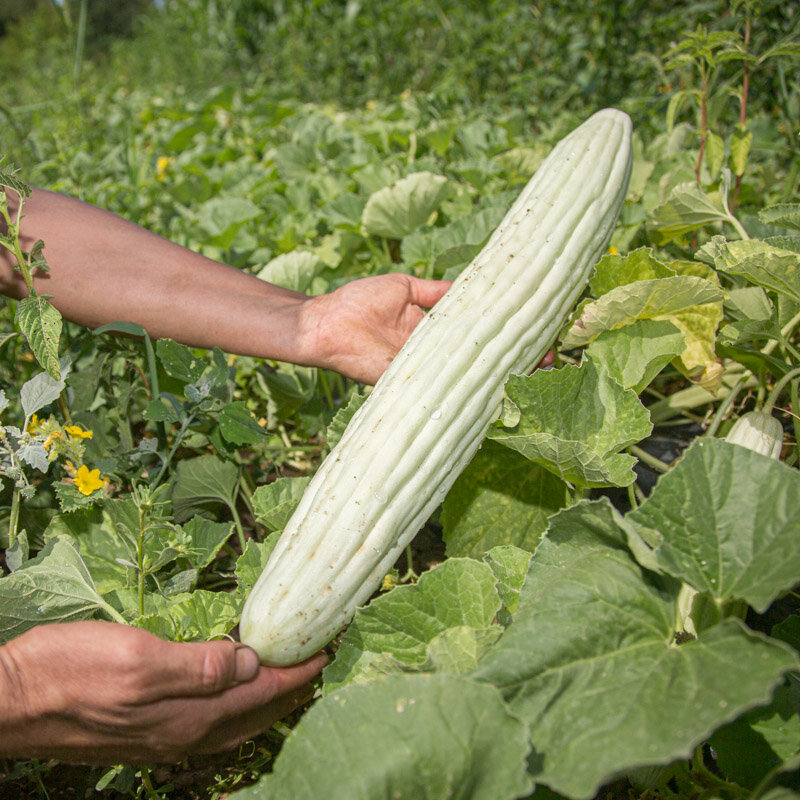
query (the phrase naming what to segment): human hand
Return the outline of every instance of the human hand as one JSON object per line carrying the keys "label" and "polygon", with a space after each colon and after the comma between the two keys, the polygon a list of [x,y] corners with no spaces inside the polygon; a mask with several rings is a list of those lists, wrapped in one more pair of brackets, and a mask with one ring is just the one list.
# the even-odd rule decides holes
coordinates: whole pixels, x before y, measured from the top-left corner
{"label": "human hand", "polygon": [[0,685],[4,708],[0,718],[0,756],[23,758],[55,758],[65,761],[97,764],[175,762],[192,753],[209,753],[228,749],[261,732],[307,699],[312,692],[308,684],[327,661],[322,653],[292,668],[263,668],[254,650],[228,640],[192,643],[171,643],[143,630],[98,620],[37,626],[0,648]]}
{"label": "human hand", "polygon": [[314,363],[334,370],[365,383],[374,384],[403,345],[410,334],[425,315],[424,309],[430,308],[441,298],[450,286],[450,281],[426,280],[399,273],[367,277],[346,284],[331,293],[308,298],[306,312],[306,328]]}

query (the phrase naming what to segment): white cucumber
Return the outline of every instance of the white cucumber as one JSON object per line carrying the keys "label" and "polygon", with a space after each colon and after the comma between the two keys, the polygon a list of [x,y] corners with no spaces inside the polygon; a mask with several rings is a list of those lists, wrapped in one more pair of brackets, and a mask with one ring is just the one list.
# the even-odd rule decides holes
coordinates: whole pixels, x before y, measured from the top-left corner
{"label": "white cucumber", "polygon": [[307,658],[331,640],[370,596],[473,456],[497,413],[508,374],[529,372],[551,346],[590,277],[593,266],[605,250],[624,201],[631,167],[631,123],[626,113],[607,108],[594,115],[557,144],[519,196],[482,251],[414,331],[312,479],[246,603],[240,626],[241,640],[255,649],[265,664],[289,665]]}

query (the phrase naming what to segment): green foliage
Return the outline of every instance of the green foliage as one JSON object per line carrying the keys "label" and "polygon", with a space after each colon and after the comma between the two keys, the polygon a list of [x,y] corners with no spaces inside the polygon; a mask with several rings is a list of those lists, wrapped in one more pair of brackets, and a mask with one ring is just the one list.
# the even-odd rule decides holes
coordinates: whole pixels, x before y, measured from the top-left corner
{"label": "green foliage", "polygon": [[[351,623],[324,675],[321,700],[303,716],[274,765],[276,732],[258,739],[249,763],[230,756],[227,789],[258,781],[239,797],[541,797],[753,800],[793,796],[799,764],[797,550],[800,328],[800,157],[795,134],[800,111],[796,40],[800,18],[792,4],[774,2],[549,4],[495,2],[371,3],[174,0],[133,19],[143,4],[90,4],[83,54],[77,59],[79,3],[40,3],[0,39],[0,148],[24,168],[0,167],[1,241],[27,271],[46,268],[40,247],[20,253],[17,208],[31,183],[79,196],[236,268],[299,291],[324,293],[357,276],[392,271],[450,278],[474,257],[553,142],[600,105],[616,103],[634,115],[637,142],[629,195],[612,244],[559,343],[555,368],[512,378],[489,437],[427,526],[446,546],[445,562],[414,577],[418,554]],[[0,473],[5,574],[0,579],[0,634],[4,640],[38,623],[96,616],[186,641],[231,634],[249,591],[318,463],[363,402],[366,391],[316,369],[194,350],[121,322],[92,333],[56,319],[46,298],[34,295],[1,309]],[[737,418],[763,405],[767,405],[786,433],[779,462],[719,440]],[[135,768],[107,772],[98,791],[136,793]],[[120,15],[112,37],[92,33],[103,10]],[[34,773],[23,764],[5,778],[15,790]],[[52,764],[35,773],[47,787]]]}

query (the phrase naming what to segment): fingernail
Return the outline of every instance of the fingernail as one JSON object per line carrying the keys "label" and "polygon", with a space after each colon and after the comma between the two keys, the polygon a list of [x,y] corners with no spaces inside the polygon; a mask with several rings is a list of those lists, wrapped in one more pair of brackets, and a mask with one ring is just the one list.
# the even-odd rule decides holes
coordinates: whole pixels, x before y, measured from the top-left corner
{"label": "fingernail", "polygon": [[239,645],[235,652],[235,680],[238,682],[245,682],[253,679],[259,670],[259,658],[256,652],[251,648],[245,645]]}

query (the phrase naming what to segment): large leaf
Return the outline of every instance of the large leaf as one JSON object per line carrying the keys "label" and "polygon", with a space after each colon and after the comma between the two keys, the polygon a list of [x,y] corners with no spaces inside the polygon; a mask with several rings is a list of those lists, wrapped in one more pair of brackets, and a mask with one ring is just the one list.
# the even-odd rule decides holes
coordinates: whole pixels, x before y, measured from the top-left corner
{"label": "large leaf", "polygon": [[182,593],[167,598],[156,594],[150,595],[149,599],[156,608],[149,608],[150,613],[134,621],[136,625],[176,641],[200,641],[227,636],[238,621],[241,611],[241,599],[234,594],[216,591],[196,590],[190,593]]}
{"label": "large leaf", "polygon": [[502,604],[496,586],[496,577],[489,565],[475,560],[451,558],[435,568],[423,574],[416,585],[401,586],[374,600],[369,606],[359,609],[343,637],[335,661],[325,669],[326,692],[340,685],[372,676],[377,665],[373,664],[377,656],[388,655],[379,671],[390,671],[404,665],[422,665],[426,662],[428,645],[438,636],[449,629],[463,627],[482,630],[491,626]]}
{"label": "large leaf", "polygon": [[795,585],[800,571],[800,473],[784,464],[741,447],[717,439],[700,439],[693,443],[676,466],[662,477],[650,497],[626,518],[653,550],[656,562],[662,570],[685,581],[695,588],[720,600],[743,599],[762,613],[774,598]]}
{"label": "large leaf", "polygon": [[794,203],[790,204],[780,204],[768,207],[759,212],[759,218],[767,224],[776,225],[796,231],[800,231],[800,203]]}
{"label": "large leaf", "polygon": [[286,523],[297,506],[311,478],[305,477],[289,478],[280,478],[268,484],[258,487],[253,494],[252,501],[255,515],[258,522],[270,530],[282,530]]}
{"label": "large leaf", "polygon": [[685,346],[681,353],[681,362],[687,374],[693,375],[716,361],[714,343],[716,329],[722,318],[723,291],[712,281],[693,275],[677,275],[672,277],[636,281],[610,290],[598,299],[583,306],[579,317],[572,325],[563,340],[566,347],[574,347],[587,344],[606,330],[614,330],[644,319],[669,321],[682,333],[685,339]]}
{"label": "large leaf", "polygon": [[785,672],[798,666],[798,657],[785,646],[747,631],[738,621],[727,620],[685,644],[675,646],[675,619],[680,582],[645,571],[631,556],[618,515],[607,501],[583,502],[553,517],[551,528],[534,555],[513,622],[473,675],[501,687],[513,712],[529,725],[534,752],[531,763],[535,779],[571,798],[591,798],[599,786],[630,767],[667,763],[688,756],[713,730],[750,708],[767,702]]}
{"label": "large leaf", "polygon": [[515,425],[504,425],[502,420],[489,427],[488,437],[520,452],[526,457],[574,484],[583,487],[616,485],[623,486],[632,483],[635,477],[632,470],[635,458],[617,451],[646,437],[652,429],[648,413],[634,392],[624,389],[603,370],[598,368],[591,360],[587,360],[579,367],[568,366],[559,370],[539,371],[528,377],[512,375],[506,386],[507,397],[519,410],[521,416]]}
{"label": "large leaf", "polygon": [[392,185],[379,190],[370,196],[362,214],[362,224],[369,234],[396,239],[400,239],[424,224],[443,199],[449,189],[446,177],[428,172],[418,172],[401,179]]}
{"label": "large leaf", "polygon": [[638,395],[667,364],[685,350],[685,338],[672,322],[665,320],[637,320],[637,321],[622,328],[603,332],[588,346],[587,353],[626,389],[633,389]]}
{"label": "large leaf", "polygon": [[462,800],[509,800],[528,795],[532,787],[526,772],[526,756],[529,748],[524,725],[507,711],[496,688],[449,675],[400,675],[370,684],[348,686],[316,702],[287,741],[271,775],[264,776],[258,784],[231,795],[238,800],[442,800],[458,797]]}
{"label": "large leaf", "polygon": [[39,624],[68,621],[87,618],[100,609],[109,608],[98,592],[84,563],[76,549],[66,540],[56,539],[47,543],[38,555],[7,576],[0,578],[0,644]]}
{"label": "large leaf", "polygon": [[513,545],[532,551],[547,528],[547,517],[566,505],[568,492],[563,480],[516,452],[491,441],[486,441],[445,497],[441,515],[448,555],[479,557],[489,549],[498,545]]}
{"label": "large leaf", "polygon": [[757,240],[738,241],[726,242],[722,237],[716,236],[698,252],[698,257],[713,263],[718,270],[732,274],[742,276],[752,283],[785,295],[800,303],[800,254]]}
{"label": "large leaf", "polygon": [[262,210],[252,202],[244,198],[232,197],[213,197],[202,204],[197,211],[196,216],[198,226],[207,237],[210,242],[224,249],[230,247],[239,231],[247,222],[256,218],[263,214]]}
{"label": "large leaf", "polygon": [[322,270],[325,266],[318,256],[308,251],[297,250],[286,253],[280,254],[267,263],[258,273],[259,278],[270,283],[299,292],[308,292],[314,279]]}
{"label": "large leaf", "polygon": [[18,304],[15,321],[24,334],[38,362],[54,380],[60,380],[59,348],[62,325],[62,318],[60,313],[47,299],[37,296],[30,296],[22,299]]}
{"label": "large leaf", "polygon": [[202,455],[194,458],[181,460],[176,469],[176,478],[172,495],[173,508],[176,521],[182,521],[189,518],[195,511],[211,506],[223,504],[229,507],[233,506],[238,489],[239,470],[237,466],[214,455]]}
{"label": "large leaf", "polygon": [[615,253],[609,253],[603,256],[595,266],[594,273],[589,284],[592,295],[596,298],[620,286],[637,281],[655,279],[674,276],[675,272],[665,264],[654,257],[652,249],[642,247],[623,255]]}
{"label": "large leaf", "polygon": [[652,212],[649,226],[654,232],[657,243],[660,245],[679,238],[709,223],[730,220],[730,214],[724,206],[719,192],[705,193],[694,183],[683,183],[674,188],[667,201]]}

